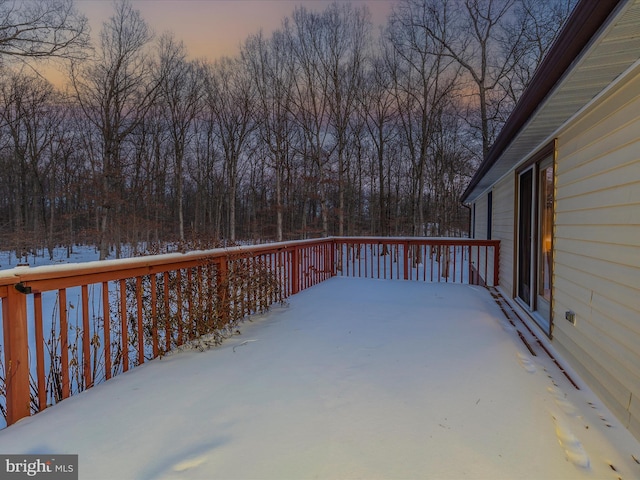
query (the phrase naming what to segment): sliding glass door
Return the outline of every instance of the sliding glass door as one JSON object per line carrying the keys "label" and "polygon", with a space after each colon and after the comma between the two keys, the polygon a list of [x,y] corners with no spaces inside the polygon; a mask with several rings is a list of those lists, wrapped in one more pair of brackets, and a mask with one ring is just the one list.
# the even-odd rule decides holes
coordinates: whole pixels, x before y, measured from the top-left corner
{"label": "sliding glass door", "polygon": [[554,175],[552,158],[548,157],[520,172],[518,177],[517,236],[517,298],[532,314],[533,318],[547,334],[551,335],[552,321],[551,313],[552,289],[552,257],[554,198]]}

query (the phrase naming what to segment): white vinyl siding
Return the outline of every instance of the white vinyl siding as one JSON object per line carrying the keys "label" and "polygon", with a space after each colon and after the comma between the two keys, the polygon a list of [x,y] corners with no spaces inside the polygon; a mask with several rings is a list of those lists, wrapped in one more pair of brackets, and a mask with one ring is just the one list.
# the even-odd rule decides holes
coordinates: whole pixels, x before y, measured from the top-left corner
{"label": "white vinyl siding", "polygon": [[[485,193],[476,200],[474,205],[475,209],[475,216],[474,220],[475,234],[475,239],[486,239],[487,229],[487,213],[488,198]],[[480,275],[484,276],[485,269],[487,260],[486,256],[480,253],[480,250],[472,249],[471,252],[471,262],[473,266]],[[493,254],[488,261],[491,263],[493,259]],[[492,274],[490,280],[492,283]],[[488,277],[490,274],[488,271]]]}
{"label": "white vinyl siding", "polygon": [[[512,175],[500,181],[492,190],[492,229],[491,240],[500,240],[500,264],[499,268],[500,286],[510,297],[513,289],[513,269],[514,261],[513,257],[514,223],[514,184]],[[475,239],[486,239],[488,230],[488,191],[478,197],[475,203]],[[484,258],[478,259],[475,254],[472,259],[479,272],[484,272]],[[489,255],[489,265],[493,264],[493,255]],[[494,276],[489,271],[488,276],[491,281]]]}
{"label": "white vinyl siding", "polygon": [[[604,97],[559,135],[556,174],[556,213],[554,247],[554,344],[569,358],[576,369],[636,437],[640,437],[640,95],[640,76],[636,76]],[[564,320],[566,310],[575,311],[577,322],[575,326]]]}
{"label": "white vinyl siding", "polygon": [[484,194],[478,198],[475,204],[475,239],[487,239],[487,223],[486,225],[487,217],[487,196],[488,195]]}
{"label": "white vinyl siding", "polygon": [[501,180],[494,186],[493,193],[492,238],[500,241],[500,285],[504,292],[509,296],[513,296],[514,265],[514,249],[515,185],[514,174],[510,174]]}

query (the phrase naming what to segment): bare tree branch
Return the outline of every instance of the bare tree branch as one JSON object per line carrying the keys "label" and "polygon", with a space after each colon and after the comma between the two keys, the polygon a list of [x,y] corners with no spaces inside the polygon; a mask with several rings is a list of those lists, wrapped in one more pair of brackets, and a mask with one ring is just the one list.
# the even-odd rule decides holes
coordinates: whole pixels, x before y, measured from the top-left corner
{"label": "bare tree branch", "polygon": [[25,57],[34,58],[51,57],[74,58],[82,57],[89,40],[87,18],[76,10],[72,0],[0,0],[0,57]]}

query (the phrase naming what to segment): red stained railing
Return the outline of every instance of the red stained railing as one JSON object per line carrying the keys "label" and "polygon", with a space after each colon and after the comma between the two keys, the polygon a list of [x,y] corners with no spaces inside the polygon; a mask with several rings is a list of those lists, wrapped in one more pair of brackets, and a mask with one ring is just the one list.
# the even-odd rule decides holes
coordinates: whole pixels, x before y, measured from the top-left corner
{"label": "red stained railing", "polygon": [[498,285],[498,270],[499,240],[474,240],[455,238],[396,238],[344,237],[335,239],[337,259],[335,266],[338,275],[382,279],[396,279],[487,285]]}
{"label": "red stained railing", "polygon": [[0,371],[0,407],[8,425],[61,400],[176,348],[188,341],[230,328],[244,316],[267,309],[270,305],[336,275],[358,277],[494,285],[498,283],[499,242],[462,239],[422,238],[340,237],[193,252],[59,266],[30,268],[20,267],[0,273],[0,299],[2,303],[2,329],[3,367]]}

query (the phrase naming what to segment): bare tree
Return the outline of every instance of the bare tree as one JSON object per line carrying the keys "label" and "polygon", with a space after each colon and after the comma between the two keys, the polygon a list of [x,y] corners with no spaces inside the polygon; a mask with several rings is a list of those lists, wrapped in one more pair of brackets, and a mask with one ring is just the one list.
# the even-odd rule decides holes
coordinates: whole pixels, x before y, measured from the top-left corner
{"label": "bare tree", "polygon": [[513,38],[518,38],[520,29],[522,29],[521,51],[517,56],[518,60],[514,67],[513,74],[501,80],[502,87],[510,98],[511,104],[507,106],[509,112],[531,80],[536,68],[542,60],[578,0],[519,0],[514,9],[514,20],[507,26],[501,49],[506,51]]}
{"label": "bare tree", "polygon": [[178,217],[179,237],[181,241],[185,241],[184,226],[183,191],[184,163],[186,151],[193,133],[192,128],[196,115],[201,107],[204,94],[203,67],[194,62],[187,61],[187,52],[182,42],[177,42],[171,34],[166,34],[161,37],[159,47],[160,52],[159,57],[158,83],[160,87],[160,104],[168,121],[168,126],[171,138],[175,170],[176,194]]}
{"label": "bare tree", "polygon": [[50,192],[51,215],[50,228],[54,230],[54,213],[56,220],[56,230],[59,236],[57,242],[61,245],[66,247],[67,259],[71,255],[73,247],[77,242],[90,240],[79,235],[80,231],[87,228],[90,217],[90,202],[92,197],[89,193],[93,190],[93,177],[88,169],[90,163],[85,156],[87,152],[81,143],[82,133],[78,126],[82,123],[79,110],[70,108],[69,99],[65,97],[64,102],[53,107],[59,112],[57,118],[58,122],[54,131],[55,136],[50,148],[52,157],[55,161],[53,176],[55,183]]}
{"label": "bare tree", "polygon": [[255,127],[254,114],[254,90],[250,75],[245,63],[241,60],[225,57],[215,63],[207,80],[207,102],[216,119],[215,131],[222,146],[225,162],[227,186],[228,210],[228,232],[230,241],[235,241],[236,235],[236,196],[239,178],[238,167],[250,134]]}
{"label": "bare tree", "polygon": [[183,44],[167,33],[153,49],[151,31],[129,0],[115,2],[114,15],[103,26],[90,57],[80,61],[87,35],[86,20],[74,10],[72,0],[0,0],[0,61],[46,57],[71,58],[72,102],[30,76],[5,74],[0,81],[0,231],[3,242],[32,236],[37,244],[49,247],[61,241],[97,243],[103,259],[114,245],[119,256],[121,244],[173,240],[193,235],[282,239],[315,235],[373,233],[404,235],[457,234],[462,221],[457,198],[470,174],[470,162],[481,156],[504,121],[576,0],[401,0],[395,4],[387,29],[377,45],[370,43],[368,12],[352,5],[334,4],[320,12],[299,6],[268,39],[258,34],[247,39],[238,58],[226,58],[206,67],[190,60]]}
{"label": "bare tree", "polygon": [[86,17],[82,15],[75,9],[73,0],[0,0],[0,58],[9,57],[33,58],[38,57],[62,57],[73,58],[81,55],[88,42],[88,25]]}
{"label": "bare tree", "polygon": [[189,179],[195,183],[193,187],[195,197],[193,201],[194,211],[195,230],[202,235],[221,237],[221,225],[224,184],[221,165],[222,156],[215,132],[217,123],[214,112],[207,106],[194,124],[194,162],[189,171]]}
{"label": "bare tree", "polygon": [[[424,235],[428,233],[424,209],[425,187],[428,161],[432,158],[429,150],[436,127],[444,107],[458,87],[459,69],[446,53],[446,48],[442,43],[433,40],[431,33],[439,28],[427,2],[408,2],[394,12],[390,22],[387,34],[392,46],[387,55],[387,62],[392,73],[396,112],[403,143],[407,151],[411,167],[411,182],[410,193],[411,199],[412,235]],[[448,35],[443,30],[441,35]]]}
{"label": "bare tree", "polygon": [[[294,10],[292,28],[286,30],[290,47],[294,55],[296,68],[295,72],[296,80],[292,94],[293,106],[292,112],[296,122],[303,134],[304,139],[300,145],[300,153],[307,164],[305,177],[315,178],[312,188],[316,190],[319,198],[322,221],[322,235],[329,236],[329,204],[328,185],[331,179],[331,166],[329,161],[335,147],[335,139],[331,136],[328,124],[330,112],[328,89],[330,85],[328,75],[328,70],[323,68],[321,56],[324,52],[321,44],[326,38],[322,14],[310,11],[304,7],[299,7]],[[312,200],[307,196],[303,209],[302,230],[306,231],[306,216],[311,207],[307,204]]]}
{"label": "bare tree", "polygon": [[[517,55],[522,51],[523,33],[522,28],[515,30],[516,36],[510,37],[509,51],[501,51],[502,40],[516,0],[406,0],[396,11],[425,10],[423,15],[410,17],[412,26],[420,28],[429,36],[429,40],[445,55],[455,60],[467,73],[474,88],[473,94],[477,100],[477,105],[479,116],[478,124],[472,125],[480,131],[483,156],[490,149],[496,127],[492,122],[492,95],[495,95],[494,101],[499,102],[504,94],[496,91],[505,77],[511,74],[518,59]],[[474,111],[475,105],[471,103],[467,115]]]}
{"label": "bare tree", "polygon": [[[384,189],[390,178],[388,171],[391,149],[389,145],[397,135],[397,130],[395,126],[395,110],[396,102],[393,95],[391,72],[382,56],[372,57],[364,82],[360,91],[359,100],[369,138],[373,146],[374,168],[375,174],[371,176],[377,179],[378,191],[378,229],[376,229],[379,234],[389,234],[390,223],[389,198],[390,188]],[[372,178],[372,186],[376,183]],[[381,49],[386,47],[381,43]]]}
{"label": "bare tree", "polygon": [[576,0],[405,0],[397,10],[413,9],[423,4],[429,12],[423,19],[415,18],[413,24],[425,29],[434,44],[438,45],[443,54],[455,60],[467,74],[472,94],[463,118],[468,119],[470,126],[481,134],[482,156],[487,153],[494,139],[556,34],[570,13]]}
{"label": "bare tree", "polygon": [[333,3],[322,14],[322,29],[316,33],[320,38],[314,44],[324,72],[322,76],[328,83],[326,90],[329,109],[328,123],[335,142],[335,149],[337,156],[338,190],[338,235],[344,235],[345,213],[345,174],[348,168],[348,150],[350,124],[356,115],[356,100],[362,84],[365,50],[370,22],[367,8],[355,9],[349,4],[343,5]]}
{"label": "bare tree", "polygon": [[260,35],[251,37],[245,45],[243,52],[247,60],[257,91],[257,106],[256,115],[260,140],[268,147],[268,155],[266,159],[274,172],[276,217],[276,240],[283,241],[283,186],[285,172],[294,154],[294,141],[295,135],[293,123],[291,97],[295,80],[292,60],[283,31],[276,31],[268,41]]}
{"label": "bare tree", "polygon": [[[123,0],[115,4],[115,13],[103,26],[100,36],[100,44],[95,57],[81,64],[73,63],[71,69],[71,78],[76,97],[87,121],[98,130],[101,142],[101,167],[99,173],[101,177],[99,196],[100,208],[100,259],[107,258],[109,251],[109,234],[119,234],[115,225],[109,225],[110,219],[122,217],[123,209],[125,180],[124,175],[123,143],[139,124],[153,104],[157,91],[157,85],[153,81],[153,71],[148,46],[152,38],[148,25],[142,18],[139,11],[134,9],[129,1]],[[116,241],[118,252],[120,244]]]}
{"label": "bare tree", "polygon": [[25,247],[34,248],[35,244],[27,245],[24,229],[32,232],[31,238],[45,240],[51,258],[53,254],[53,239],[51,227],[48,223],[53,212],[52,202],[47,202],[51,187],[50,182],[55,166],[55,160],[50,154],[50,149],[63,113],[55,108],[56,95],[52,85],[42,78],[17,73],[10,76],[1,89],[1,98],[4,108],[0,110],[0,116],[12,141],[12,150],[18,177],[14,183],[16,190],[13,196],[18,210],[14,227]]}

